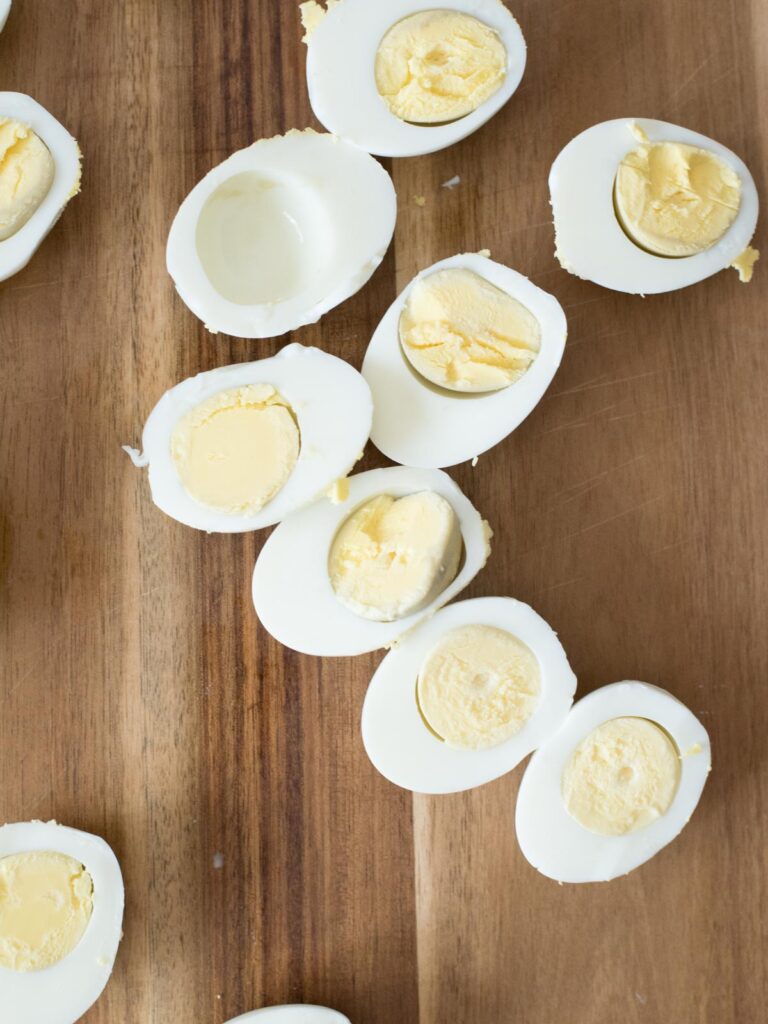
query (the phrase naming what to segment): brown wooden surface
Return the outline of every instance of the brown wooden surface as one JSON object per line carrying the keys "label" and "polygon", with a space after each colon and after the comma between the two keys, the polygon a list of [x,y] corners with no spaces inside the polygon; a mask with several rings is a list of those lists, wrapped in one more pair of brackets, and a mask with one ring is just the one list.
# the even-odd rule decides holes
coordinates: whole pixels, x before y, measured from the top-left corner
{"label": "brown wooden surface", "polygon": [[[561,887],[535,874],[518,852],[512,822],[519,772],[465,796],[415,799],[379,778],[362,752],[358,720],[366,683],[380,656],[321,662],[284,651],[258,627],[249,598],[250,573],[263,536],[207,537],[176,524],[151,506],[145,481],[122,453],[165,388],[202,369],[272,353],[283,345],[210,337],[177,298],[164,268],[165,236],[178,203],[207,168],[256,138],[311,123],[294,0],[17,0],[0,45],[0,88],[30,92],[77,134],[85,154],[84,188],[29,267],[0,288],[0,821],[49,817],[105,835],[121,859],[127,890],[125,933],[114,976],[88,1024],[216,1024],[261,1004],[303,1000],[335,1005],[357,1024],[667,1024],[756,1024],[766,1019],[768,924],[768,573],[767,264],[747,289],[731,271],[686,291],[647,300],[615,295],[565,274],[555,263],[546,180],[550,162],[568,138],[594,122],[618,116],[656,116],[711,134],[743,156],[767,195],[768,12],[765,0],[520,0],[513,5],[530,45],[527,77],[508,107],[473,138],[440,155],[390,164],[401,200],[396,242],[369,287],[295,339],[360,362],[371,330],[397,292],[420,267],[461,250],[485,247],[557,295],[570,317],[565,362],[546,399],[510,440],[455,476],[496,528],[495,551],[469,595],[508,593],[530,602],[561,632],[582,692],[626,676],[658,682],[687,702],[711,730],[716,768],[692,823],[676,843],[631,877],[603,886]],[[463,185],[451,193],[438,186],[457,173]]]}

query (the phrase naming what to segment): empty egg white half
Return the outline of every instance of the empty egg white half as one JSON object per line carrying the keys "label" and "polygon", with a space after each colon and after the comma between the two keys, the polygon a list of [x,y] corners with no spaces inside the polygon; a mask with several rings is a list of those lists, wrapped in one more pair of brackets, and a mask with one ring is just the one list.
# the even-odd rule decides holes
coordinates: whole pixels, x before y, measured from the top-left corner
{"label": "empty egg white half", "polygon": [[[549,184],[556,236],[556,255],[564,268],[577,276],[616,291],[645,295],[673,291],[696,283],[728,267],[748,247],[756,227],[759,203],[754,181],[746,165],[730,150],[704,135],[667,122],[641,118],[611,120],[589,128],[571,141],[556,158],[550,173]],[[688,256],[673,258],[656,255],[643,249],[630,239],[619,223],[614,206],[614,186],[620,163],[639,143],[634,126],[643,131],[651,143],[677,142],[709,151],[733,169],[741,179],[742,191],[740,208],[733,223],[718,242],[707,250]]]}
{"label": "empty egg white half", "polygon": [[[395,300],[376,329],[365,356],[362,371],[374,397],[374,416],[371,437],[376,447],[395,462],[425,468],[445,468],[476,457],[501,441],[530,414],[547,390],[562,360],[567,334],[566,316],[557,300],[517,272],[481,255],[467,253],[448,258],[422,271]],[[501,390],[480,394],[456,393],[429,383],[413,369],[402,351],[399,334],[400,317],[416,282],[448,267],[470,270],[525,306],[540,323],[542,344],[535,360],[519,380]]]}
{"label": "empty egg white half", "polygon": [[123,879],[117,859],[108,844],[99,837],[51,822],[10,823],[0,827],[0,858],[36,851],[53,852],[67,855],[83,865],[93,880],[93,908],[90,920],[80,941],[68,955],[50,967],[26,972],[0,968],[0,1005],[3,1024],[75,1024],[100,996],[110,977],[121,938],[124,901]]}
{"label": "empty egg white half", "polygon": [[0,32],[3,29],[10,13],[11,5],[11,0],[0,0]]}
{"label": "empty egg white half", "polygon": [[[388,646],[457,595],[475,576],[485,564],[489,552],[487,528],[478,512],[448,475],[440,471],[393,467],[357,474],[349,479],[349,496],[343,503],[318,502],[285,519],[267,541],[258,557],[253,576],[253,597],[255,609],[264,628],[283,645],[299,652],[319,656],[352,656]],[[385,494],[396,498],[429,490],[443,497],[451,506],[457,517],[463,540],[464,559],[455,578],[424,608],[405,617],[389,622],[372,621],[358,616],[341,603],[331,585],[328,566],[330,550],[339,528],[356,509],[375,496]]]}
{"label": "empty egg white half", "polygon": [[367,153],[341,139],[307,129],[259,141],[233,155],[209,172],[184,200],[171,227],[167,247],[167,268],[182,299],[210,330],[244,338],[271,338],[318,321],[321,316],[357,292],[378,268],[391,241],[396,219],[396,197],[392,180],[382,166]]}
{"label": "empty egg white half", "polygon": [[307,78],[311,106],[318,120],[331,132],[376,155],[403,157],[421,155],[441,150],[469,136],[498,112],[515,92],[522,78],[526,61],[526,44],[519,26],[509,10],[498,0],[444,0],[434,5],[434,10],[459,12],[476,18],[497,32],[507,52],[507,71],[501,87],[474,111],[450,123],[431,126],[407,123],[392,113],[377,89],[375,77],[375,62],[380,43],[390,28],[403,19],[432,8],[422,0],[344,0],[333,5],[308,37]]}
{"label": "empty egg white half", "polygon": [[[628,873],[653,857],[677,836],[689,820],[700,799],[711,765],[710,743],[707,732],[692,712],[668,692],[646,683],[629,681],[609,685],[595,691],[576,703],[557,732],[535,752],[523,776],[516,809],[516,829],[522,852],[531,864],[543,874],[560,882],[590,882],[607,881]],[[575,750],[598,726],[617,718],[639,718],[659,726],[673,742],[680,756],[680,775],[677,789],[667,812],[643,828],[623,835],[598,834],[585,827],[567,811],[562,792],[563,775]]]}
{"label": "empty egg white half", "polygon": [[[362,711],[362,736],[366,751],[375,768],[392,783],[415,792],[434,794],[457,792],[477,787],[506,774],[559,727],[568,713],[576,686],[576,678],[555,632],[532,608],[511,598],[491,597],[458,602],[436,612],[432,618],[405,636],[386,656],[370,682]],[[468,625],[492,626],[504,631],[526,644],[539,662],[541,689],[533,713],[515,736],[494,747],[482,750],[455,749],[444,742],[428,728],[418,707],[416,688],[420,669],[434,646],[449,631]]]}
{"label": "empty egg white half", "polygon": [[339,1012],[320,1006],[301,1004],[268,1007],[243,1014],[229,1021],[228,1024],[278,1024],[350,1024],[349,1019]]}
{"label": "empty egg white half", "polygon": [[[0,92],[0,116],[18,121],[30,127],[48,149],[54,161],[54,177],[50,189],[30,218],[14,234],[0,242],[0,281],[7,279],[21,270],[27,265],[47,235],[54,226],[71,198],[79,192],[81,173],[81,155],[77,142],[49,112],[29,96],[13,92]],[[2,4],[0,0],[0,28],[3,21]]]}
{"label": "empty egg white half", "polygon": [[[369,436],[372,413],[370,390],[361,375],[345,361],[314,348],[291,344],[273,358],[218,368],[187,379],[166,392],[147,419],[142,438],[143,452],[139,454],[127,449],[138,466],[147,466],[153,502],[164,512],[183,524],[209,532],[232,533],[251,531],[275,524],[288,514],[320,497],[337,479],[345,477],[360,457]],[[299,458],[285,484],[265,506],[253,516],[233,515],[201,505],[185,490],[172,456],[171,439],[180,420],[202,402],[222,392],[259,383],[269,384],[285,399],[296,417],[300,436]]]}

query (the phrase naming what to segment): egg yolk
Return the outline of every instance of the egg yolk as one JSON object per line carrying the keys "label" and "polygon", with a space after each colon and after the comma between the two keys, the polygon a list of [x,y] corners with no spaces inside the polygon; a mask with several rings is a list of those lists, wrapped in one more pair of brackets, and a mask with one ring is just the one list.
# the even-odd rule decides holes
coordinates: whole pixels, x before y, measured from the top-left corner
{"label": "egg yolk", "polygon": [[377,621],[393,621],[420,610],[434,600],[457,575],[463,548],[460,527],[454,510],[443,497],[433,492],[423,492],[399,498],[384,494],[374,497],[361,506],[343,523],[332,544],[328,565],[331,584],[339,601],[356,614]]}
{"label": "egg yolk", "polygon": [[579,745],[571,756],[562,777],[562,795],[569,813],[585,828],[598,834],[615,836],[629,834],[646,827],[667,813],[677,792],[680,776],[680,758],[676,747],[667,734],[655,723],[640,718],[622,717],[605,722],[592,731]]}
{"label": "egg yolk", "polygon": [[434,733],[451,747],[477,750],[494,747],[516,735],[530,718],[537,705],[541,687],[541,675],[538,660],[526,644],[505,630],[485,625],[469,625],[452,630],[443,637],[425,659],[418,677],[417,692],[420,709],[425,720]]}
{"label": "egg yolk", "polygon": [[420,278],[413,286],[400,316],[399,329],[402,350],[412,367],[429,382],[456,392],[481,393],[502,389],[520,379],[535,361],[541,345],[541,329],[538,321],[524,305],[477,274],[464,268],[447,268]]}
{"label": "egg yolk", "polygon": [[693,146],[672,142],[653,143],[644,142],[624,157],[619,167],[615,184],[615,205],[619,220],[626,234],[638,245],[654,254],[670,257],[685,257],[708,250],[718,242],[733,224],[741,204],[741,181],[736,172],[714,153]]}
{"label": "egg yolk", "polygon": [[57,852],[35,851],[10,855],[0,859],[0,967],[19,972],[37,971],[52,966],[71,953],[80,941],[89,923],[93,908],[93,883],[90,875],[83,865],[71,857]]}
{"label": "egg yolk", "polygon": [[47,147],[31,128],[18,121],[0,116],[0,241],[10,238],[26,224],[44,200],[54,180],[55,166],[53,158]]}
{"label": "egg yolk", "polygon": [[385,35],[378,49],[375,64],[375,80],[379,92],[393,114],[404,121],[417,124],[440,124],[464,117],[486,102],[503,84],[507,69],[507,52],[497,32],[474,17],[457,11],[431,10],[409,16],[394,25]]}
{"label": "egg yolk", "polygon": [[294,414],[286,400],[269,384],[259,383],[220,392],[194,408],[177,423],[171,439],[171,453],[180,479],[187,493],[201,505],[229,515],[249,516],[257,513],[282,489],[295,467],[300,451],[300,433]]}

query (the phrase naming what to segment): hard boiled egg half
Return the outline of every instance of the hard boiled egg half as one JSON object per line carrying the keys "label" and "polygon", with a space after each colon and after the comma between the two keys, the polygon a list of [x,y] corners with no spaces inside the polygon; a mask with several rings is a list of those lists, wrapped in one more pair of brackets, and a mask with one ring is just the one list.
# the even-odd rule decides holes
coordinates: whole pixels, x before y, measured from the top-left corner
{"label": "hard boiled egg half", "polygon": [[498,0],[444,0],[434,6],[420,0],[327,0],[327,9],[314,0],[301,4],[307,44],[307,80],[312,110],[328,131],[375,155],[404,157],[431,153],[457,143],[487,122],[510,99],[520,83],[526,63],[526,46],[521,30],[509,10]]}
{"label": "hard boiled egg half", "polygon": [[316,499],[350,471],[363,452],[371,428],[372,404],[369,388],[360,374],[346,362],[319,350],[291,344],[273,358],[218,368],[181,382],[163,396],[150,414],[143,432],[143,453],[126,448],[138,467],[147,467],[153,501],[163,512],[182,523],[207,532],[234,533],[259,529],[276,523],[290,513]]}
{"label": "hard boiled egg half", "polygon": [[602,687],[576,703],[558,730],[533,755],[521,782],[516,811],[517,836],[524,855],[542,874],[561,882],[604,882],[625,874],[649,860],[678,835],[696,808],[712,765],[708,733],[691,711],[669,693],[649,684],[629,681]]}
{"label": "hard boiled egg half", "polygon": [[349,656],[389,646],[459,593],[483,567],[489,554],[490,529],[456,484],[443,472],[394,467],[351,476],[345,500],[337,504],[318,502],[285,519],[266,542],[256,563],[253,579],[253,600],[260,622],[278,642],[298,652],[320,656]]}
{"label": "hard boiled egg half", "polygon": [[730,150],[704,135],[664,121],[640,118],[612,120],[586,129],[566,146],[552,165],[549,183],[555,225],[557,258],[567,271],[613,290],[635,294],[651,294],[675,290],[698,282],[730,266],[736,266],[743,281],[750,280],[757,251],[748,248],[757,224],[758,198],[754,181],[746,165]]}
{"label": "hard boiled egg half", "polygon": [[367,754],[378,771],[395,784],[417,792],[435,794],[456,792],[482,785],[512,770],[517,764],[561,726],[571,706],[577,681],[555,632],[531,607],[510,598],[492,597],[459,602],[439,610],[433,617],[410,632],[388,653],[370,682],[362,713],[362,735]]}
{"label": "hard boiled egg half", "polygon": [[167,268],[183,301],[210,330],[244,338],[274,337],[319,320],[322,315],[360,290],[380,264],[392,238],[396,219],[396,196],[390,175],[367,153],[344,140],[307,129],[260,141],[234,154],[209,172],[184,200],[172,224],[167,246]]}
{"label": "hard boiled egg half", "polygon": [[12,0],[0,0],[0,32],[3,29],[8,18],[10,12]]}
{"label": "hard boiled egg half", "polygon": [[[0,92],[0,281],[7,279],[25,267],[55,224],[71,198],[79,192],[81,176],[81,155],[77,142],[49,112],[29,96],[12,92]],[[0,0],[0,28],[3,21],[2,0]]]}
{"label": "hard boiled egg half", "polygon": [[439,262],[420,273],[393,303],[373,335],[361,369],[374,397],[373,443],[393,461],[425,468],[447,467],[478,456],[502,440],[524,420],[543,397],[562,360],[567,334],[566,318],[558,301],[519,273],[480,254],[461,254]]}
{"label": "hard boiled egg half", "polygon": [[75,1024],[101,994],[111,974],[122,932],[124,890],[120,868],[112,850],[101,838],[54,823],[37,822],[6,824],[0,830],[0,1019],[7,1024]]}
{"label": "hard boiled egg half", "polygon": [[284,1024],[350,1024],[349,1019],[337,1011],[314,1005],[295,1004],[269,1007],[249,1012],[230,1020],[227,1024]]}

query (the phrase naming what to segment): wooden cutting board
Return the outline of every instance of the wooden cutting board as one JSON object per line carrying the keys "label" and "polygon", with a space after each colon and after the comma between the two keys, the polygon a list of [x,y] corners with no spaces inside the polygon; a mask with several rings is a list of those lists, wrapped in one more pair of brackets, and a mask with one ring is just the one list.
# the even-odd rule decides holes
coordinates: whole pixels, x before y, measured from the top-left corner
{"label": "wooden cutting board", "polygon": [[[496,529],[495,552],[467,595],[510,594],[531,603],[559,631],[584,692],[627,676],[660,683],[688,703],[712,732],[715,768],[699,809],[681,839],[632,876],[603,886],[561,887],[532,871],[517,849],[512,820],[520,771],[472,793],[435,799],[401,793],[376,774],[362,750],[358,722],[366,684],[381,655],[323,662],[284,651],[259,628],[249,598],[250,573],[264,536],[202,536],[160,515],[119,445],[138,442],[145,417],[165,388],[198,370],[272,354],[286,342],[246,342],[210,336],[179,301],[163,266],[165,237],[179,201],[210,166],[256,138],[311,124],[294,0],[17,0],[0,43],[0,89],[30,92],[74,132],[85,153],[84,187],[30,266],[0,288],[0,686],[0,820],[51,818],[104,835],[120,857],[127,886],[125,935],[112,981],[87,1024],[216,1024],[259,1005],[303,1000],[336,1006],[356,1024],[728,1024],[762,1022],[768,993],[768,629],[767,265],[746,288],[731,270],[686,291],[645,300],[607,292],[564,273],[554,261],[546,173],[559,148],[589,124],[617,116],[651,116],[678,122],[717,138],[743,156],[767,194],[768,15],[764,0],[521,0],[513,5],[530,46],[527,76],[507,108],[472,139],[432,157],[389,162],[401,203],[395,244],[368,288],[295,338],[360,364],[370,331],[416,270],[456,251],[486,248],[558,296],[570,319],[566,360],[546,398],[516,434],[455,477]],[[463,181],[453,192],[439,186],[457,173]]]}

